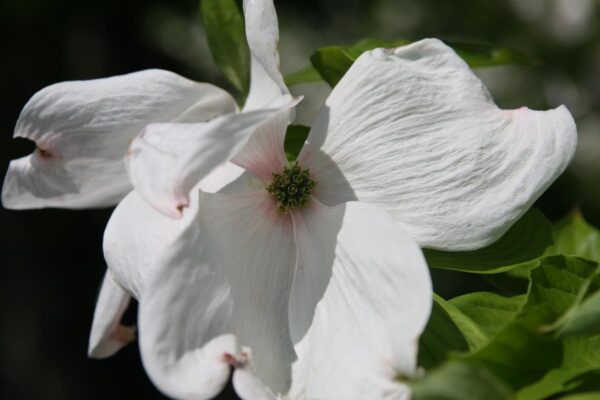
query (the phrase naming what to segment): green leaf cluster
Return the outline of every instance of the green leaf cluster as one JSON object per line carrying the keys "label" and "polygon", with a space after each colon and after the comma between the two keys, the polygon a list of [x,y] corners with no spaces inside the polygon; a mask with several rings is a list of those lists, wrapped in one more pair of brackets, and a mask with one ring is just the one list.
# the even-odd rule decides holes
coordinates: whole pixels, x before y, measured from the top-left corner
{"label": "green leaf cluster", "polygon": [[[312,65],[286,76],[286,83],[290,85],[320,81],[323,80],[333,87],[337,84],[354,62],[363,52],[377,48],[396,48],[412,42],[405,39],[390,40],[388,41],[369,38],[348,46],[329,46],[318,49],[313,53],[310,59]],[[461,57],[473,68],[500,66],[512,64],[536,65],[540,62],[515,49],[493,47],[486,44],[454,42],[446,41],[446,44],[453,48],[457,53]]]}
{"label": "green leaf cluster", "polygon": [[507,296],[492,292],[469,293],[447,300],[435,295],[431,318],[420,340],[419,363],[427,372],[424,378],[411,381],[415,399],[501,399],[536,400],[561,398],[574,399],[595,399],[600,397],[600,231],[588,224],[579,213],[575,213],[552,226],[538,210],[532,209],[497,242],[487,248],[473,252],[446,253],[437,251],[425,251],[431,267],[451,269],[471,273],[507,275],[526,281],[525,292]]}

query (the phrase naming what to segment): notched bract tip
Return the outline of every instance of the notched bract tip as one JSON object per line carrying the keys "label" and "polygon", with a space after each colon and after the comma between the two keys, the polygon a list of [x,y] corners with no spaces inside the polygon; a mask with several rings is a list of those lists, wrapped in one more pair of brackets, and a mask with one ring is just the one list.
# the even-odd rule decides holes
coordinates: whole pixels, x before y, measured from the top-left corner
{"label": "notched bract tip", "polygon": [[131,326],[117,325],[112,331],[110,335],[113,340],[126,344],[136,339],[136,330],[135,326]]}
{"label": "notched bract tip", "polygon": [[223,360],[228,363],[232,367],[238,369],[242,369],[246,367],[249,363],[249,352],[243,351],[238,354],[234,355],[230,353],[223,353]]}
{"label": "notched bract tip", "polygon": [[34,152],[37,157],[43,160],[49,160],[54,159],[59,157],[54,154],[54,153],[46,149],[36,146]]}

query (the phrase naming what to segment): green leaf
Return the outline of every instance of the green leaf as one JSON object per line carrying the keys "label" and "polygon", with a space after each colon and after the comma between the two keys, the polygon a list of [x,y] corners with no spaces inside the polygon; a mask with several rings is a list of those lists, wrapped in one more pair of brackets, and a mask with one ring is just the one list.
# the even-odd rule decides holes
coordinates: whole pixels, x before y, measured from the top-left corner
{"label": "green leaf", "polygon": [[477,349],[488,343],[490,339],[489,336],[481,326],[475,321],[464,313],[453,304],[450,302],[435,296],[434,301],[442,307],[452,319],[462,334],[468,345],[469,350],[472,351]]}
{"label": "green leaf", "polygon": [[[446,301],[436,296],[431,321],[424,332],[425,354],[418,357],[435,366],[445,359],[456,360],[483,365],[495,376],[514,390],[518,390],[517,396],[518,400],[537,400],[580,387],[586,382],[586,375],[600,371],[600,335],[583,338],[579,337],[569,337],[563,338],[547,333],[545,328],[567,314],[581,302],[582,294],[590,290],[596,294],[600,285],[597,263],[580,258],[564,256],[554,256],[541,259],[537,268],[531,269],[529,277],[529,289],[526,295],[506,297],[484,292],[468,294]],[[442,335],[445,328],[450,336],[433,342],[437,347],[430,345],[432,335]],[[467,352],[456,330],[458,329],[468,348]],[[594,294],[587,299],[596,299]]]}
{"label": "green leaf", "polygon": [[507,328],[502,332],[489,344],[468,357],[467,359],[483,363],[497,376],[502,379],[514,389],[518,389],[537,381],[545,375],[547,371],[560,366],[562,351],[562,347],[550,338],[539,334],[531,325],[525,316],[517,319]]}
{"label": "green leaf", "polygon": [[569,391],[578,387],[581,383],[581,382],[573,378],[573,374],[570,370],[555,369],[550,371],[539,381],[517,392],[516,398],[519,400],[534,400],[543,399],[548,397],[565,391]]}
{"label": "green leaf", "polygon": [[284,147],[287,159],[291,162],[295,160],[299,154],[308,136],[310,129],[309,127],[301,125],[289,125],[287,129],[285,138]]}
{"label": "green leaf", "polygon": [[[518,395],[518,399],[525,400],[531,400],[544,398],[585,385],[589,386],[590,374],[594,383],[598,381],[598,374],[600,374],[600,336],[598,328],[598,298],[600,283],[598,278],[599,268],[594,262],[586,261],[591,265],[595,266],[595,271],[584,278],[586,272],[582,269],[573,276],[579,275],[579,280],[583,279],[583,283],[579,287],[577,295],[571,295],[572,304],[555,323],[548,325],[551,327],[562,326],[557,333],[562,340],[563,350],[563,361],[560,367],[549,372],[539,381],[532,385],[521,390]],[[587,291],[593,294],[579,306],[581,299]],[[565,287],[561,289],[563,293],[559,295],[555,293],[553,297],[558,300],[563,297],[567,283],[565,283]],[[541,326],[546,331],[548,326]],[[567,282],[568,278],[562,278]]]}
{"label": "green leaf", "polygon": [[498,241],[487,247],[473,251],[450,252],[428,249],[424,249],[425,256],[430,267],[448,269],[474,273],[488,274],[504,272],[518,267],[525,268],[533,268],[539,264],[538,259],[543,256],[548,246],[552,244],[552,225],[539,210],[532,208],[503,235]]}
{"label": "green leaf", "polygon": [[[471,344],[471,350],[475,350],[490,342],[507,326],[511,323],[522,309],[525,304],[527,299],[525,295],[521,295],[512,297],[505,297],[489,292],[478,292],[464,295],[454,298],[448,302],[461,314],[452,314]],[[465,320],[470,320],[470,326],[465,326]],[[477,326],[477,332],[475,336],[473,326]]]}
{"label": "green leaf", "polygon": [[305,68],[285,76],[285,81],[286,85],[290,86],[301,83],[309,83],[322,81],[323,79],[317,70],[311,65]]}
{"label": "green leaf", "polygon": [[234,0],[201,0],[201,12],[209,47],[216,64],[223,73],[236,89],[240,91],[245,98],[249,88],[250,57],[248,45],[246,40],[243,16]]}
{"label": "green leaf", "polygon": [[[387,41],[376,39],[364,39],[352,46],[330,46],[321,48],[314,52],[311,58],[312,65],[324,80],[332,87],[336,85],[355,61],[363,52],[377,48],[395,48],[412,42],[402,39]],[[517,50],[505,48],[498,48],[488,45],[471,43],[445,42],[451,47],[473,68],[516,64],[537,65],[538,61]]]}
{"label": "green leaf", "polygon": [[[442,360],[450,359],[443,366],[452,360],[483,365],[492,374],[513,390],[518,390],[517,396],[518,400],[539,400],[584,386],[590,374],[600,372],[600,335],[585,337],[560,337],[546,332],[545,328],[559,319],[579,304],[583,292],[592,291],[592,300],[600,287],[599,269],[595,262],[575,257],[563,256],[553,256],[541,259],[538,266],[530,271],[528,291],[526,295],[506,297],[484,292],[468,294],[446,301],[435,295],[432,318],[425,331],[421,343],[425,343],[424,355],[419,354],[419,360],[438,366]],[[448,338],[442,336],[432,343],[431,337],[442,335],[444,330],[449,332]],[[468,348],[465,352],[465,342]]]}
{"label": "green leaf", "polygon": [[[532,377],[525,371],[518,369],[510,379],[506,379],[506,375],[512,373],[515,369],[514,364],[520,365],[524,360],[513,363],[513,358],[519,358],[523,352],[524,357],[528,358],[527,352],[511,348],[515,345],[532,349],[536,345],[535,334],[519,328],[518,318],[525,304],[525,296],[517,296],[510,298],[506,298],[490,293],[474,293],[455,298],[450,302],[446,302],[444,307],[462,333],[469,344],[470,354],[461,355],[461,359],[480,362],[487,365],[490,369],[508,382],[513,382],[517,379],[525,379],[525,382],[534,381],[544,374],[539,371],[540,367],[536,365],[536,374]],[[558,361],[551,358],[546,358],[541,365],[558,365]],[[529,365],[528,369],[532,366],[528,359],[523,365]],[[553,354],[547,353],[544,347],[543,354]],[[498,348],[493,347],[495,343]],[[503,365],[509,363],[508,367]]]}
{"label": "green leaf", "polygon": [[420,338],[418,360],[418,365],[428,369],[437,366],[446,360],[451,352],[461,352],[469,350],[469,345],[463,334],[450,315],[451,311],[446,310],[453,307],[440,297],[434,294],[434,301],[429,321],[423,333]]}
{"label": "green leaf", "polygon": [[335,87],[339,81],[354,62],[356,58],[349,53],[347,47],[337,46],[332,46],[330,47],[325,47],[318,50],[311,56],[311,63],[315,69],[320,75],[331,87]]}
{"label": "green leaf", "polygon": [[588,378],[591,374],[593,382],[598,382],[598,372],[600,372],[600,336],[596,336],[583,339],[579,338],[568,338],[563,341],[563,362],[561,366],[548,372],[543,378],[531,385],[520,390],[517,395],[517,399],[522,400],[537,400],[585,386]]}
{"label": "green leaf", "polygon": [[[600,399],[600,375],[600,371],[594,371],[579,376],[576,378],[571,380],[568,385],[571,387],[560,393],[562,399],[590,399],[588,398]],[[589,397],[595,395],[599,397]]]}
{"label": "green leaf", "polygon": [[[547,254],[558,254],[573,255],[600,262],[600,231],[587,223],[579,212],[575,212],[555,225],[554,236],[555,244],[547,250]],[[557,334],[565,336],[582,335],[594,335],[600,333],[600,292],[597,292],[597,285],[590,286],[592,282],[590,280],[587,285],[583,287],[571,308],[560,318],[545,329],[550,330],[558,330]]]}
{"label": "green leaf", "polygon": [[[547,269],[537,274],[537,302],[544,305],[551,310],[552,318],[556,321],[561,321],[572,314],[579,304],[584,293],[590,290],[597,292],[599,286],[598,277],[598,267],[596,263],[572,257],[561,257],[565,262],[564,268]],[[532,400],[545,398],[577,387],[585,383],[585,375],[600,371],[600,335],[585,337],[566,337],[559,342],[562,346],[562,362],[558,367],[548,372],[543,378],[531,385],[522,389],[518,394],[517,398],[521,400]],[[554,322],[550,324],[537,326],[540,331],[546,331],[548,326],[554,326],[558,324]],[[558,256],[547,259],[556,261],[562,259]]]}
{"label": "green leaf", "polygon": [[522,268],[518,267],[510,270],[505,273],[485,275],[482,276],[483,280],[494,288],[496,293],[506,296],[512,296],[527,293],[529,282],[529,274],[531,270],[531,266],[526,263]]}
{"label": "green leaf", "polygon": [[600,291],[597,291],[589,297],[578,307],[574,309],[558,332],[561,335],[566,336],[600,334]]}
{"label": "green leaf", "polygon": [[591,261],[575,257],[567,256],[551,256],[543,259],[541,265],[536,269],[531,271],[531,288],[528,300],[528,307],[533,308],[542,305],[548,308],[551,312],[551,321],[560,316],[570,309],[581,297],[581,292],[587,288],[597,276],[597,264]]}
{"label": "green leaf", "polygon": [[406,45],[411,43],[411,41],[406,39],[384,40],[373,38],[365,38],[354,44],[351,48],[350,52],[357,58],[361,54],[366,51],[371,50],[377,48],[395,48]]}
{"label": "green leaf", "polygon": [[600,399],[600,392],[591,392],[587,393],[579,393],[562,397],[561,396],[561,400],[596,400]]}
{"label": "green leaf", "polygon": [[597,368],[583,373],[565,368],[550,371],[541,381],[518,392],[516,398],[519,400],[534,400],[552,398],[557,398],[556,395],[561,395],[561,400],[563,394],[582,394],[586,392],[596,392],[600,390],[600,372]]}
{"label": "green leaf", "polygon": [[515,49],[503,48],[497,48],[487,45],[475,43],[467,43],[446,41],[445,43],[454,49],[460,57],[464,59],[471,68],[475,68],[499,66],[512,64],[531,65],[539,65],[540,61],[533,58]]}
{"label": "green leaf", "polygon": [[512,321],[524,305],[526,300],[525,296],[504,297],[491,293],[480,292],[464,295],[447,301],[435,294],[432,312],[428,323],[420,339],[419,352],[419,365],[428,368],[438,365],[444,361],[453,353],[474,351],[490,342],[496,335]]}
{"label": "green leaf", "polygon": [[379,47],[396,47],[410,43],[402,39],[394,41],[384,41],[376,39],[364,39],[354,45],[350,46],[330,46],[321,48],[314,52],[311,58],[311,62],[314,68],[327,83],[332,87],[336,85],[357,58],[364,52]]}
{"label": "green leaf", "polygon": [[[538,268],[531,270],[530,287],[526,304],[513,321],[488,344],[470,355],[466,356],[467,360],[483,363],[497,376],[516,390],[537,383],[523,390],[522,399],[535,399],[532,393],[541,393],[547,391],[551,394],[562,387],[562,382],[566,382],[580,374],[594,369],[600,361],[600,346],[592,340],[588,341],[558,340],[552,335],[542,333],[542,328],[558,319],[577,302],[582,290],[596,275],[597,267],[595,263],[574,257],[555,256],[542,259]],[[481,326],[486,325],[480,313],[475,322]],[[555,375],[549,379],[544,377],[551,370],[562,370],[558,372],[550,372]],[[598,351],[592,348],[597,345]]]}
{"label": "green leaf", "polygon": [[414,400],[505,400],[512,399],[513,395],[511,389],[498,379],[487,369],[481,365],[453,361],[445,364],[439,368],[428,373],[424,379],[410,383]]}
{"label": "green leaf", "polygon": [[[548,332],[557,330],[557,335],[571,336],[574,335],[591,335],[600,333],[600,299],[598,289],[600,285],[599,272],[598,267],[594,274],[581,286],[577,295],[568,310],[561,315],[557,320],[541,328]],[[593,293],[586,299],[586,295]]]}
{"label": "green leaf", "polygon": [[573,255],[599,262],[600,262],[600,231],[587,223],[579,212],[575,212],[558,223],[554,231],[554,237],[555,245],[549,251],[550,254],[556,254]]}

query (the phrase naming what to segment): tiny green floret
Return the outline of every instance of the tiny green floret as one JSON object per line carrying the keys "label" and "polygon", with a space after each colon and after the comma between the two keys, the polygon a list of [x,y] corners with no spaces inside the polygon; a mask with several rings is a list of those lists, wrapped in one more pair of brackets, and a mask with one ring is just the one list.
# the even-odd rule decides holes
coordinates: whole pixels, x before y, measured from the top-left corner
{"label": "tiny green floret", "polygon": [[271,182],[266,188],[267,192],[273,195],[277,202],[277,210],[281,213],[288,213],[294,209],[300,207],[304,207],[308,205],[311,193],[317,184],[310,177],[309,169],[304,169],[295,163],[285,167],[281,173],[272,173],[273,178]]}

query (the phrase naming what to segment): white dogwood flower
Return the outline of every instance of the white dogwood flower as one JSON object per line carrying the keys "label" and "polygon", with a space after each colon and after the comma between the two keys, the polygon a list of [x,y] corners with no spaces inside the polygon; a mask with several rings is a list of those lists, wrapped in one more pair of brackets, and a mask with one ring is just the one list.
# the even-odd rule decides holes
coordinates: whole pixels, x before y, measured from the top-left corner
{"label": "white dogwood flower", "polygon": [[[199,185],[205,190],[216,190],[239,175],[242,169],[230,164],[213,169],[220,160],[211,158],[211,153],[223,151],[234,154],[256,127],[272,117],[281,108],[288,108],[298,101],[291,97],[281,77],[270,78],[271,71],[262,67],[260,57],[274,57],[254,45],[252,76],[252,86],[246,103],[241,113],[232,96],[225,91],[211,84],[194,82],[168,71],[154,69],[96,80],[64,82],[49,86],[36,93],[24,107],[16,125],[14,137],[23,137],[35,142],[36,148],[33,153],[10,163],[2,188],[2,205],[10,209],[26,209],[47,207],[88,208],[111,206],[123,200],[125,205],[139,201],[126,172],[124,158],[131,142],[149,123],[204,123],[204,138],[213,134],[214,146],[207,150],[203,161],[213,172]],[[125,292],[109,272],[104,279],[90,339],[90,355],[97,357],[109,356],[133,338],[132,330],[117,323],[130,300],[130,293]],[[136,262],[140,263],[153,261],[167,243],[162,238]],[[184,222],[171,223],[171,219],[165,219],[162,231],[166,237],[172,238],[183,228]],[[251,24],[261,22],[256,19],[248,25],[249,33],[259,30]],[[163,151],[168,144],[168,137],[160,144]],[[179,141],[171,146],[186,146]]]}
{"label": "white dogwood flower", "polygon": [[[233,383],[242,399],[403,399],[410,395],[401,378],[416,373],[417,340],[428,319],[431,305],[431,283],[418,245],[447,250],[472,250],[494,242],[518,219],[565,168],[575,152],[576,130],[572,117],[564,106],[551,111],[501,110],[493,102],[485,87],[453,50],[437,40],[429,39],[392,50],[376,49],[359,57],[331,94],[314,122],[307,141],[296,162],[288,165],[284,151],[284,137],[289,118],[287,109],[259,128],[236,156],[221,158],[244,168],[247,172],[215,194],[201,192],[197,201],[188,200],[193,187],[207,172],[199,167],[206,144],[199,138],[193,143],[186,140],[195,126],[177,124],[152,126],[133,142],[128,164],[133,183],[150,203],[166,215],[179,215],[182,208],[195,202],[197,209],[191,223],[144,279],[139,318],[141,352],[146,370],[159,388],[174,398],[208,399],[218,394],[234,366]],[[188,144],[176,156],[162,154],[153,136],[180,138]]]}
{"label": "white dogwood flower", "polygon": [[[401,378],[415,374],[418,338],[428,319],[431,306],[431,282],[419,245],[449,250],[478,249],[498,239],[564,169],[572,156],[577,138],[573,120],[564,107],[546,112],[498,109],[479,80],[453,51],[437,40],[426,40],[394,50],[375,50],[362,55],[335,88],[313,124],[308,140],[295,164],[288,165],[282,146],[292,104],[278,69],[276,16],[271,0],[245,0],[246,31],[252,55],[251,93],[242,113],[225,123],[222,117],[147,119],[130,129],[144,132],[130,144],[128,171],[135,188],[117,207],[105,234],[105,252],[110,269],[101,292],[90,342],[92,356],[112,355],[132,334],[118,322],[131,294],[140,300],[139,326],[142,361],[155,384],[170,396],[183,399],[207,399],[215,396],[226,383],[233,365],[235,389],[243,399],[403,399],[410,395]],[[120,160],[125,151],[88,163],[93,172],[83,173],[95,147],[103,150],[103,139],[86,148],[85,137],[69,133],[57,149],[72,148],[77,164],[42,143],[33,158],[61,160],[58,171],[32,160],[11,166],[12,183],[3,198],[27,206],[61,206],[80,207],[107,204],[114,189],[107,182],[125,182],[116,199],[130,189]],[[37,110],[58,108],[56,132],[88,132],[68,117],[75,106],[61,114],[59,95]],[[103,122],[101,101],[82,119],[84,127]],[[118,114],[125,105],[109,103],[112,96],[94,88],[97,98],[112,105],[107,110]],[[22,132],[40,131],[34,106]],[[93,180],[94,175],[103,176],[101,165],[110,165],[106,180]]]}

